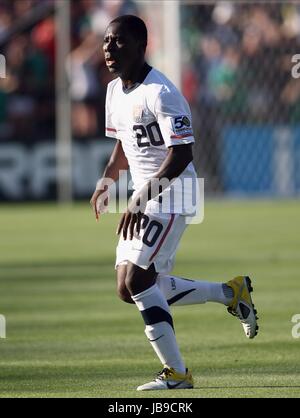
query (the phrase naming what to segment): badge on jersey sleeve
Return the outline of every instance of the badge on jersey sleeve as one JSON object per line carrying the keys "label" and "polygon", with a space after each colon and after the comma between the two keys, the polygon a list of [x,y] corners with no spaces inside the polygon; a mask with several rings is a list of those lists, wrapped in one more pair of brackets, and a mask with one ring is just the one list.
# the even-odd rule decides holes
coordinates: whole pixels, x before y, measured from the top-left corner
{"label": "badge on jersey sleeve", "polygon": [[186,115],[181,115],[183,116],[178,116],[171,118],[173,131],[175,135],[172,137],[177,138],[182,138],[190,136],[193,136],[193,132],[190,118]]}

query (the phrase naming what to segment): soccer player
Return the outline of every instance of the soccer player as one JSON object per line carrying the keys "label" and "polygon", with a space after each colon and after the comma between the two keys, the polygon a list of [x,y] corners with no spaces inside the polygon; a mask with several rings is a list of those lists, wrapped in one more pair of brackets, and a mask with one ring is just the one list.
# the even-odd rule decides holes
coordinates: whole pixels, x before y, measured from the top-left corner
{"label": "soccer player", "polygon": [[[135,16],[125,15],[117,18],[110,23],[105,33],[103,48],[106,64],[109,71],[118,77],[108,84],[106,103],[106,135],[117,139],[116,145],[102,177],[97,183],[91,202],[97,220],[107,201],[105,179],[109,178],[114,182],[118,180],[120,171],[129,169],[134,183],[134,193],[126,212],[122,215],[117,231],[120,237],[117,249],[116,262],[118,294],[122,300],[128,303],[135,303],[144,320],[146,335],[163,366],[162,370],[154,380],[136,388],[139,390],[184,389],[193,388],[193,379],[191,373],[186,367],[177,344],[171,312],[170,305],[200,304],[209,301],[221,303],[228,307],[228,311],[240,319],[247,337],[252,339],[257,332],[256,312],[250,296],[252,290],[250,279],[241,275],[226,283],[213,283],[186,279],[170,275],[179,241],[186,227],[187,208],[178,208],[174,204],[166,213],[161,210],[164,199],[172,186],[163,186],[154,192],[152,187],[153,181],[197,179],[193,163],[192,147],[194,142],[190,109],[185,99],[173,84],[160,72],[144,62],[147,43],[147,30],[143,21]],[[173,192],[178,193],[173,186]]]}

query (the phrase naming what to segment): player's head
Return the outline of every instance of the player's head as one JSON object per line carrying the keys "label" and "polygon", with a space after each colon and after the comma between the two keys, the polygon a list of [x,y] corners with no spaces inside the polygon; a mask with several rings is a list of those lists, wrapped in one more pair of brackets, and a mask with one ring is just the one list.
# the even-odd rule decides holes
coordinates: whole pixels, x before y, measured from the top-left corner
{"label": "player's head", "polygon": [[136,66],[143,64],[147,43],[147,29],[145,24],[142,19],[132,15],[123,15],[111,21],[105,33],[103,47],[106,63],[109,70],[111,72],[126,78]]}

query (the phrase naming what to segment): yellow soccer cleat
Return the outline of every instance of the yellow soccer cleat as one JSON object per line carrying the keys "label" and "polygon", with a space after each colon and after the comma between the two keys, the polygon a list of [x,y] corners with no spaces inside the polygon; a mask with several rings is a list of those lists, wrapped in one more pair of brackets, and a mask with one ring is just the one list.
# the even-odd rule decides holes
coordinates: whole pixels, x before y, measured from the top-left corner
{"label": "yellow soccer cleat", "polygon": [[250,278],[246,276],[239,276],[225,284],[233,289],[234,295],[233,300],[231,304],[227,309],[229,313],[239,318],[241,322],[247,338],[252,339],[257,335],[258,329],[257,321],[258,317],[256,316],[257,312],[252,301],[250,293],[253,291]]}
{"label": "yellow soccer cleat", "polygon": [[193,389],[194,385],[193,379],[191,373],[186,368],[186,374],[182,374],[178,373],[172,368],[165,366],[163,370],[159,373],[154,381],[147,383],[137,388],[138,391],[157,390],[185,389]]}

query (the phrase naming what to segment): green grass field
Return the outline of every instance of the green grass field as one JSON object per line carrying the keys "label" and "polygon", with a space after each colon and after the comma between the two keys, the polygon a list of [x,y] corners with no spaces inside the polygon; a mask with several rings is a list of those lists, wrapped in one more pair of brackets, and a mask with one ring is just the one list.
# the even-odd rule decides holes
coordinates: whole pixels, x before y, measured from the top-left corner
{"label": "green grass field", "polygon": [[[143,322],[135,307],[124,304],[115,296],[114,256],[117,239],[115,232],[118,215],[105,215],[99,224],[95,223],[88,204],[68,208],[51,205],[9,205],[0,207],[0,311],[7,319],[7,339],[0,339],[0,397],[165,397],[167,393],[157,392],[140,393],[135,390],[137,385],[148,382],[161,367],[145,337]],[[245,337],[239,321],[228,314],[223,306],[215,304],[173,308],[177,337],[188,367],[193,371],[196,387],[191,391],[169,391],[167,397],[300,397],[300,339],[293,339],[291,317],[300,311],[300,201],[214,201],[206,204],[204,224],[190,226],[182,241],[174,273],[190,278],[200,278],[212,281],[226,281],[238,274],[251,275],[255,289],[253,297],[260,317],[260,332],[256,340],[248,341]]]}

